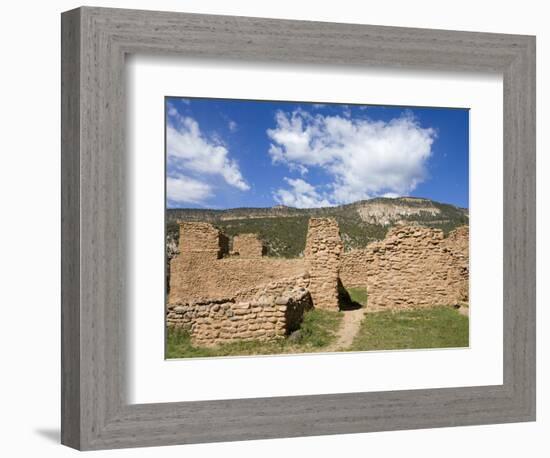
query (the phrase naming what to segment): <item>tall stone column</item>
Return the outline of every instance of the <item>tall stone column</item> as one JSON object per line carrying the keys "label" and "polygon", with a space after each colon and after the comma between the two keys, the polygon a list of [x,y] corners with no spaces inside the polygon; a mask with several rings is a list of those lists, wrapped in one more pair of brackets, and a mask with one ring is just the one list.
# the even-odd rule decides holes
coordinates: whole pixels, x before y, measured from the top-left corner
{"label": "tall stone column", "polygon": [[338,297],[339,269],[341,255],[343,250],[343,244],[340,236],[338,222],[333,218],[310,218],[308,228],[305,252],[305,258],[308,266],[310,277],[310,293],[312,297],[314,307],[321,309],[339,310]]}

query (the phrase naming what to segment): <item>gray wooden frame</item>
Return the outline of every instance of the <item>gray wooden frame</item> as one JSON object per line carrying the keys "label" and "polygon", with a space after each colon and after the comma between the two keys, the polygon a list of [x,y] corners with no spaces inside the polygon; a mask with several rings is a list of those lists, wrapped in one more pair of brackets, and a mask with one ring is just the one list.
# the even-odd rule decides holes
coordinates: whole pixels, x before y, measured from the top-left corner
{"label": "gray wooden frame", "polygon": [[[526,36],[281,20],[83,7],[62,13],[62,443],[81,450],[347,433],[525,421],[535,420],[535,37]],[[125,360],[126,248],[124,232],[126,222],[125,77],[125,54],[148,53],[281,62],[496,72],[504,75],[504,365],[503,385],[451,388],[135,405],[126,403]]]}

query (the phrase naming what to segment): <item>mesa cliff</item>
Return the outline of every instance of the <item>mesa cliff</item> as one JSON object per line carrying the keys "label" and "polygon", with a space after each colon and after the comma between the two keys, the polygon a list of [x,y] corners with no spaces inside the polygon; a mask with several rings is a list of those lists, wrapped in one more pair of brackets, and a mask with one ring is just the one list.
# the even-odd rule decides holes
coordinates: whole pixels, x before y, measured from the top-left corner
{"label": "mesa cliff", "polygon": [[398,198],[375,198],[338,206],[319,208],[295,208],[279,205],[267,208],[237,208],[220,210],[208,209],[168,209],[166,213],[169,257],[177,250],[179,231],[178,221],[212,223],[230,237],[243,234],[257,234],[262,240],[266,254],[275,257],[293,258],[303,256],[306,243],[307,232],[310,218],[334,218],[338,223],[343,244],[344,251],[365,247],[372,242],[383,240],[391,227],[397,225],[420,224],[424,226],[443,230],[445,235],[457,228],[468,224],[468,210],[451,205],[416,197],[402,197]]}

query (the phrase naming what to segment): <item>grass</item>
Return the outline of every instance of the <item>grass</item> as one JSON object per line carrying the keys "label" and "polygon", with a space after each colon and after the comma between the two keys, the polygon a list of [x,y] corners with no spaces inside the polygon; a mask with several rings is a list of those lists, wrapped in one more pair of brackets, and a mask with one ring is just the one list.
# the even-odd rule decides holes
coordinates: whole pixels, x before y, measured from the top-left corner
{"label": "grass", "polygon": [[[412,310],[371,312],[366,314],[351,346],[347,351],[359,351],[467,347],[469,343],[469,319],[450,306],[440,306],[431,308],[420,308]],[[305,313],[298,337],[286,338],[270,342],[254,341],[240,341],[212,347],[194,346],[188,332],[174,329],[167,329],[166,359],[201,357],[284,354],[295,353],[310,353],[324,351],[335,339],[343,317],[343,312],[314,309]],[[367,302],[367,290],[363,288],[347,288],[350,304],[365,306]]]}
{"label": "grass", "polygon": [[469,343],[469,321],[468,317],[461,315],[454,308],[447,306],[401,311],[387,311],[367,313],[361,324],[360,329],[353,342],[350,350],[356,351],[408,349],[467,347]]}
{"label": "grass", "polygon": [[252,355],[263,355],[293,353],[306,353],[323,351],[334,340],[342,318],[342,313],[315,309],[305,313],[300,332],[299,338],[286,338],[270,342],[254,341],[242,341],[225,344],[214,347],[208,347],[194,346],[187,331],[167,328],[166,359],[180,358]]}
{"label": "grass", "polygon": [[348,286],[347,291],[352,301],[360,304],[363,306],[367,305],[367,300],[368,296],[366,288],[356,287],[349,287]]}
{"label": "grass", "polygon": [[299,344],[310,349],[322,349],[329,345],[333,341],[335,337],[343,317],[340,312],[315,309],[305,314],[300,330],[301,336]]}

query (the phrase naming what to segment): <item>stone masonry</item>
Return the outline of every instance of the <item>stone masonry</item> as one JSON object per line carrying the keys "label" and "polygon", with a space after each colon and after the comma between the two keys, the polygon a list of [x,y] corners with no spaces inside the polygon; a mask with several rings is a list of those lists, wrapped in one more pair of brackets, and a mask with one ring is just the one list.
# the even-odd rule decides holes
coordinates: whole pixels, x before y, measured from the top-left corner
{"label": "stone masonry", "polygon": [[341,280],[345,287],[366,287],[368,292],[368,304],[373,307],[406,308],[421,306],[449,305],[468,300],[469,257],[468,252],[469,231],[467,226],[461,227],[453,231],[445,239],[441,230],[420,226],[396,226],[390,230],[384,240],[370,244],[364,249],[351,250],[343,255],[340,270]]}
{"label": "stone masonry", "polygon": [[228,237],[209,223],[180,222],[179,253],[170,261],[170,287],[167,312],[167,325],[188,329],[195,344],[206,345],[253,339],[265,340],[281,338],[299,327],[305,311],[312,307],[333,310],[339,309],[339,282],[345,287],[365,287],[368,292],[368,306],[374,308],[409,308],[418,306],[451,305],[468,300],[469,256],[469,232],[467,226],[457,228],[445,238],[440,230],[417,225],[392,227],[384,240],[372,243],[363,249],[357,249],[344,253],[337,220],[330,218],[310,218],[303,258],[287,259],[264,256],[264,247],[256,234],[242,234],[233,238],[231,251]]}
{"label": "stone masonry", "polygon": [[213,260],[202,256],[188,257],[178,255],[171,260],[170,267],[170,288],[168,298],[168,303],[173,303],[218,298],[231,297],[243,290],[248,290],[253,287],[287,278],[307,274],[303,259],[285,259],[264,257],[260,258],[241,258],[240,256],[230,257]]}
{"label": "stone masonry", "polygon": [[[238,301],[233,298],[226,298],[196,302],[168,305],[167,324],[172,327],[188,330],[194,343],[207,346],[246,340],[273,340],[282,338],[299,328],[305,312],[313,307],[310,294],[305,287],[293,287],[281,295],[259,294],[247,301]],[[281,286],[288,288],[288,284],[280,285],[275,283],[266,287],[267,291],[273,291],[280,290]]]}
{"label": "stone masonry", "polygon": [[339,306],[338,299],[339,296],[338,291],[340,258],[343,251],[343,244],[340,236],[338,222],[332,218],[310,218],[308,228],[305,251],[305,257],[310,277],[310,290],[315,308],[338,310]]}
{"label": "stone masonry", "polygon": [[238,255],[242,258],[261,258],[265,253],[265,249],[261,241],[256,234],[242,234],[236,235],[233,239],[233,254]]}
{"label": "stone masonry", "polygon": [[312,279],[309,285],[315,307],[338,309],[337,285],[338,281],[338,261],[342,248],[337,221],[331,218],[311,218],[309,225],[304,258],[289,259],[265,257],[262,242],[253,234],[242,234],[233,238],[233,251],[229,254],[227,237],[212,225],[208,223],[185,222],[180,224],[180,254],[175,256],[170,263],[170,280],[169,303],[228,297],[253,287],[286,278],[310,274]]}
{"label": "stone masonry", "polygon": [[218,229],[208,223],[196,222],[184,222],[180,224],[180,232],[179,243],[180,257],[184,258],[219,259],[228,251],[228,238]]}

